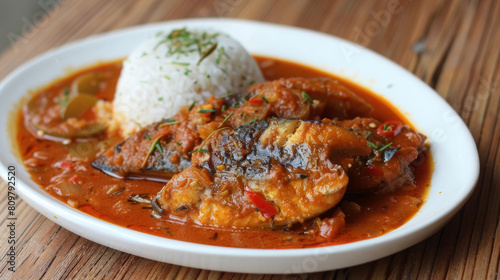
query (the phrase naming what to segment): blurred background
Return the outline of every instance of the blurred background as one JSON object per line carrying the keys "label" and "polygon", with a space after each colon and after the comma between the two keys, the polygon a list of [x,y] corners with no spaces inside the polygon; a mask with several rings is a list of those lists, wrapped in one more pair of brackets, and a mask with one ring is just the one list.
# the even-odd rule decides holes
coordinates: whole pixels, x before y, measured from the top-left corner
{"label": "blurred background", "polygon": [[43,18],[48,12],[56,7],[62,0],[0,0],[0,55],[24,34],[28,33],[32,26],[37,22],[44,19]]}

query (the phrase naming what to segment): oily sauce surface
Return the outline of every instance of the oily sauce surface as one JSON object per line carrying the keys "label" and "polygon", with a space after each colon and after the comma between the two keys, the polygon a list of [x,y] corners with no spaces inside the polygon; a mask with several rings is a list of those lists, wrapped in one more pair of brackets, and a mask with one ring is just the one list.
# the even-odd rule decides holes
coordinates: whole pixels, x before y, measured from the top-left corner
{"label": "oily sauce surface", "polygon": [[[20,153],[32,179],[51,195],[86,213],[106,221],[135,230],[178,240],[221,246],[252,248],[296,248],[322,246],[346,243],[378,236],[401,226],[419,210],[413,201],[418,200],[424,201],[430,182],[432,171],[432,157],[426,151],[413,163],[416,188],[408,186],[387,194],[373,194],[361,196],[346,195],[340,206],[346,217],[346,226],[331,242],[319,242],[300,225],[293,228],[248,229],[219,228],[198,226],[190,222],[151,218],[151,209],[128,199],[136,195],[154,195],[160,191],[164,183],[150,181],[119,179],[108,176],[89,166],[98,151],[114,146],[121,140],[115,135],[105,135],[83,142],[62,143],[34,137],[33,132],[26,128],[23,112],[19,112],[17,127],[17,140]],[[256,57],[266,79],[271,80],[283,77],[332,77],[332,75],[301,65],[265,57]],[[63,89],[70,86],[73,79],[84,72],[101,71],[108,73],[103,96],[111,100],[121,68],[121,60],[99,65],[79,72],[57,81],[37,94],[56,96]],[[409,123],[394,107],[367,90],[347,81],[333,76],[372,105],[374,110],[371,116],[381,121],[398,120]],[[81,188],[61,188],[59,182],[73,179]],[[82,175],[75,179],[72,173],[66,170],[77,170]],[[67,159],[78,159],[73,161]]]}

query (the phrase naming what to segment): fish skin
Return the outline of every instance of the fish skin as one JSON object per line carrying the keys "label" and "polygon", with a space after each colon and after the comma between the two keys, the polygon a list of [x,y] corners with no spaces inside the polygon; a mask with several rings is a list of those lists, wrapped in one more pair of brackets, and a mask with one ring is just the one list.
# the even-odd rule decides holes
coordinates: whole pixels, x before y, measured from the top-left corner
{"label": "fish skin", "polygon": [[[191,166],[171,179],[155,198],[162,210],[162,214],[177,220],[191,220],[199,225],[242,227],[270,227],[298,223],[318,216],[335,206],[341,201],[348,183],[347,170],[354,157],[368,155],[371,151],[365,139],[336,124],[317,121],[275,118],[258,121],[232,129],[220,130],[197,148],[204,151],[193,153]],[[247,187],[279,210],[272,219],[263,217],[247,196]]]}
{"label": "fish skin", "polygon": [[[166,182],[174,175],[189,167],[191,163],[189,154],[184,153],[178,150],[178,145],[172,140],[172,136],[168,136],[160,139],[158,143],[162,146],[162,151],[155,149],[147,156],[154,142],[148,138],[157,134],[161,123],[156,123],[146,127],[101,155],[92,162],[91,166],[102,171],[111,176],[119,178],[138,179],[145,179]],[[176,163],[171,159],[177,158]],[[146,138],[146,134],[151,136]],[[147,157],[146,161],[143,160]]]}
{"label": "fish skin", "polygon": [[[208,104],[213,105],[217,110],[212,115],[208,122],[212,122],[213,127],[227,126],[236,127],[249,121],[266,119],[272,116],[283,118],[320,119],[325,114],[338,118],[344,118],[356,113],[365,114],[371,112],[371,106],[339,83],[331,79],[313,79],[289,78],[252,85],[246,92],[234,94],[220,99],[212,98],[204,104],[197,106],[188,111],[188,106],[184,107],[173,117],[180,123],[170,127],[169,133],[161,137],[159,143],[164,149],[163,153],[156,149],[149,155],[152,144],[151,140],[147,139],[146,132],[151,138],[161,131],[159,126],[169,120],[149,125],[135,133],[122,143],[100,155],[91,165],[109,175],[120,178],[139,179],[146,179],[167,182],[172,176],[190,166],[191,152],[195,147],[201,143],[208,133],[203,134],[203,127],[197,123],[197,110]],[[309,95],[320,102],[309,102],[302,93],[306,89]],[[258,104],[248,102],[252,97],[265,98]],[[225,119],[231,114],[235,114],[233,118]],[[189,133],[175,132],[181,130]],[[223,105],[228,109],[222,110]]]}

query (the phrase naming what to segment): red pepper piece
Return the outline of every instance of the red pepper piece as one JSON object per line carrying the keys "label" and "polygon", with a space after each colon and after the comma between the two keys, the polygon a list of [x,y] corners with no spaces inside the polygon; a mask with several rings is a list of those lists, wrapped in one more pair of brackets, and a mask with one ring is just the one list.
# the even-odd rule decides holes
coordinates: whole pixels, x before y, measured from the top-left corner
{"label": "red pepper piece", "polygon": [[377,128],[377,134],[384,137],[393,137],[399,134],[401,131],[403,125],[402,122],[395,120],[391,120],[393,121],[387,121],[385,122]]}
{"label": "red pepper piece", "polygon": [[261,98],[251,98],[249,101],[249,103],[258,104],[262,103],[265,101]]}
{"label": "red pepper piece", "polygon": [[245,191],[247,195],[255,206],[259,209],[264,217],[269,219],[270,218],[274,217],[277,213],[277,209],[270,203],[263,198],[248,187],[245,187]]}
{"label": "red pepper piece", "polygon": [[384,176],[384,173],[382,169],[376,165],[372,164],[368,166],[363,170],[372,177],[380,177]]}

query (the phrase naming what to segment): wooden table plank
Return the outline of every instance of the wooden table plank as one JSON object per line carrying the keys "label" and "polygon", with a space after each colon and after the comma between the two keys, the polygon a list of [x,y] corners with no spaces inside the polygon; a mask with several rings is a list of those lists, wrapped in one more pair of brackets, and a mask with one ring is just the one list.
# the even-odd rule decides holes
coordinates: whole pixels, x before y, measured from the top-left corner
{"label": "wooden table plank", "polygon": [[[59,45],[95,34],[144,23],[192,17],[232,17],[266,21],[308,28],[332,34],[355,42],[386,56],[415,74],[432,87],[454,107],[469,127],[478,146],[481,160],[481,173],[477,188],[462,210],[441,230],[423,242],[401,252],[374,262],[335,271],[300,275],[248,275],[200,270],[160,263],[120,252],[89,241],[58,226],[39,214],[20,199],[17,200],[18,271],[13,274],[7,268],[5,255],[0,255],[0,278],[33,279],[145,279],[404,279],[494,279],[499,277],[500,229],[500,124],[499,120],[500,100],[500,31],[500,1],[487,0],[483,1],[470,0],[410,1],[385,0],[381,1],[326,1],[246,0],[182,1],[141,0],[87,1],[65,0],[26,34],[15,34],[21,39],[0,57],[0,79],[29,59]],[[7,205],[7,196],[5,182],[0,182],[0,205]],[[4,225],[0,234],[1,249],[6,252],[8,232]],[[5,222],[7,214],[3,206],[0,216]]]}

